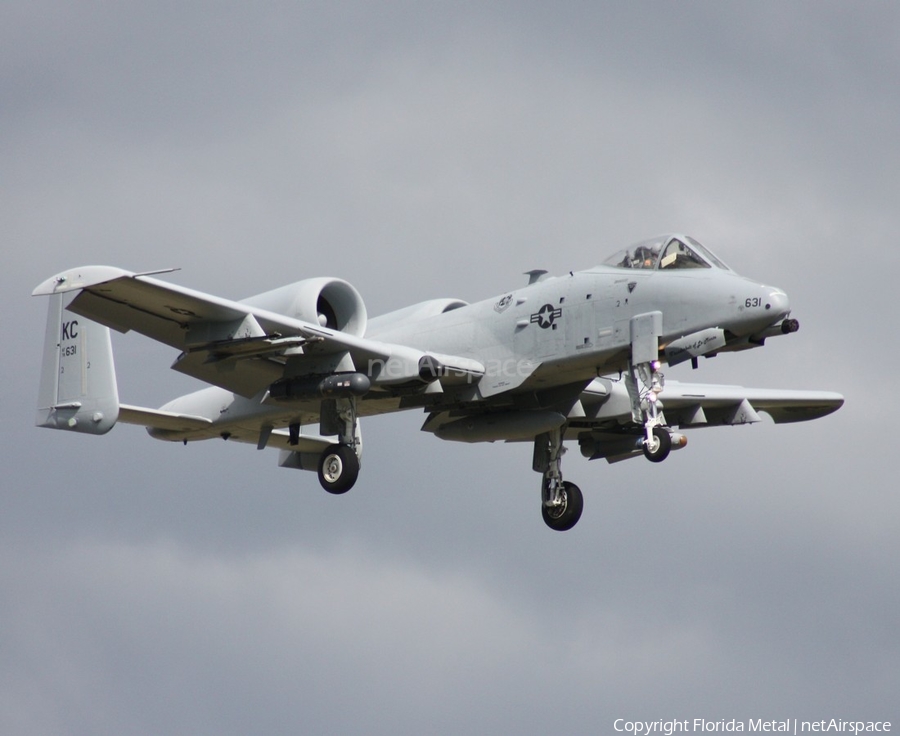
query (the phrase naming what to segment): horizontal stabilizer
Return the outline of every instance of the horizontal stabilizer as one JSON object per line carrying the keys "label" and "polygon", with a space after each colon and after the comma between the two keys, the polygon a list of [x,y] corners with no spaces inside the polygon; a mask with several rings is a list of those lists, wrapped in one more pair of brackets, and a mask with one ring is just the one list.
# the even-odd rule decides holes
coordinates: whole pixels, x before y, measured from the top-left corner
{"label": "horizontal stabilizer", "polygon": [[152,429],[180,432],[208,428],[213,423],[208,418],[197,416],[181,414],[142,407],[127,405],[119,405],[119,421],[124,423],[142,426]]}

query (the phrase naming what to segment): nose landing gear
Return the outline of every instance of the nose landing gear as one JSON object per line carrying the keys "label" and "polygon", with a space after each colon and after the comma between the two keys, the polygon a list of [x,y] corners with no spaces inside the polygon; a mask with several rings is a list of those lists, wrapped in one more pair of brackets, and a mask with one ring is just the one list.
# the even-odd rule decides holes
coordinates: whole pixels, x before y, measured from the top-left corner
{"label": "nose landing gear", "polygon": [[[659,395],[663,390],[665,383],[664,375],[659,371],[660,363],[656,359],[636,366],[630,366],[626,376],[626,385],[632,404],[632,417],[634,422],[643,425],[645,436],[643,442],[643,452],[646,458],[652,462],[661,462],[667,458],[672,448],[672,438],[670,433],[665,427],[665,418],[662,411],[662,403],[659,399]],[[640,387],[639,380],[644,387],[643,392]]]}
{"label": "nose landing gear", "polygon": [[661,426],[654,426],[652,429],[652,434],[650,439],[644,439],[643,452],[646,458],[652,462],[660,463],[667,458],[672,448],[672,439],[670,433]]}

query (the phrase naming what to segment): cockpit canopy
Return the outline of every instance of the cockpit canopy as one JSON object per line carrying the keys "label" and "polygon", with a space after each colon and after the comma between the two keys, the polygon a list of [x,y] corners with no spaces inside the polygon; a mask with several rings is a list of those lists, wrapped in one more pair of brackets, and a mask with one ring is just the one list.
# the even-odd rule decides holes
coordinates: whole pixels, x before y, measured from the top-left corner
{"label": "cockpit canopy", "polygon": [[665,235],[641,242],[625,250],[620,251],[604,261],[604,265],[623,268],[654,270],[664,270],[710,268],[731,269],[707,249],[691,237],[682,235]]}

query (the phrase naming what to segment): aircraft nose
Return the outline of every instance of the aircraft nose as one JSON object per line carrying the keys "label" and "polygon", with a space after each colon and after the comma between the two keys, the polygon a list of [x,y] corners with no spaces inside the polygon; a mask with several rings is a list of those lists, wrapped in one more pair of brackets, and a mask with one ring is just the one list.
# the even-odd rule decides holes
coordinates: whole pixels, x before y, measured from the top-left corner
{"label": "aircraft nose", "polygon": [[775,321],[785,318],[790,314],[790,304],[788,296],[783,290],[771,286],[766,302],[766,310],[769,311]]}

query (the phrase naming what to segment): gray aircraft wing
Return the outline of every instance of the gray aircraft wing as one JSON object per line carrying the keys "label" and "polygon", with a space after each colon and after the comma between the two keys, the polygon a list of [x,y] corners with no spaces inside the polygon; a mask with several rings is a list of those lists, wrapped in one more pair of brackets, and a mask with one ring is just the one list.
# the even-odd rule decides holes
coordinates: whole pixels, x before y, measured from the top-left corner
{"label": "gray aircraft wing", "polygon": [[745,388],[740,386],[684,383],[669,380],[662,395],[667,421],[681,427],[730,425],[760,422],[759,412],[764,412],[777,424],[812,420],[831,414],[842,406],[844,399],[840,394],[830,392],[801,390]]}
{"label": "gray aircraft wing", "polygon": [[[738,386],[667,381],[660,397],[667,424],[679,429],[750,424],[762,421],[761,414],[766,414],[776,423],[790,423],[817,419],[837,411],[845,401],[840,394],[823,391],[749,388]],[[578,440],[583,454],[591,459],[604,458],[612,462],[640,455],[642,436],[640,428],[632,422],[632,404],[624,382],[599,377],[586,387],[574,411],[570,412],[565,431],[566,437]]]}
{"label": "gray aircraft wing", "polygon": [[401,346],[382,343],[266,309],[247,302],[232,301],[155,279],[151,276],[106,266],[90,266],[68,271],[46,281],[34,290],[33,295],[49,295],[78,291],[66,308],[74,313],[121,332],[135,331],[182,351],[173,369],[246,397],[252,396],[284,376],[288,360],[302,361],[325,372],[332,370],[348,355],[356,366],[365,367],[369,361],[394,361],[403,364],[395,375],[416,375],[421,353]]}

